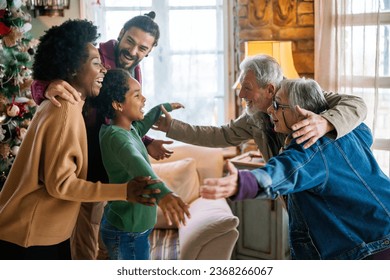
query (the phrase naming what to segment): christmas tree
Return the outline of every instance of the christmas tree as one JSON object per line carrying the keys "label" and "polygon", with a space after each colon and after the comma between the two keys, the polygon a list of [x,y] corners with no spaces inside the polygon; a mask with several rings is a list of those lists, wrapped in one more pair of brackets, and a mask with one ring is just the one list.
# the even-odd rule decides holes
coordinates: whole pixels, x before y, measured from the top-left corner
{"label": "christmas tree", "polygon": [[29,32],[32,28],[30,15],[21,9],[25,7],[25,1],[19,0],[0,0],[0,191],[3,186],[27,129],[35,111],[36,106],[31,96],[30,88],[32,81],[32,73],[31,69],[33,62],[33,57],[35,48],[39,41],[34,39]]}

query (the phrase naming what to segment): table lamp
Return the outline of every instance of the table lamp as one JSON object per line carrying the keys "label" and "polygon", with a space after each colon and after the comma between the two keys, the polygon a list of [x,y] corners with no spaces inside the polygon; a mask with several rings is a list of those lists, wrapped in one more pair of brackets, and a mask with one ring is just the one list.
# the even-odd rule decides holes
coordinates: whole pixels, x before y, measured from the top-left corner
{"label": "table lamp", "polygon": [[[275,58],[281,66],[284,76],[291,79],[296,78],[300,78],[295,68],[292,55],[292,41],[246,41],[245,44],[245,57],[252,56],[260,54],[266,54],[271,56]],[[236,90],[239,90],[241,86],[238,79],[234,84],[232,88]]]}
{"label": "table lamp", "polygon": [[292,41],[246,41],[245,44],[245,57],[252,56],[259,54],[266,54],[271,56],[275,58],[281,66],[284,76],[288,78],[300,78],[295,68],[293,59],[292,54]]}

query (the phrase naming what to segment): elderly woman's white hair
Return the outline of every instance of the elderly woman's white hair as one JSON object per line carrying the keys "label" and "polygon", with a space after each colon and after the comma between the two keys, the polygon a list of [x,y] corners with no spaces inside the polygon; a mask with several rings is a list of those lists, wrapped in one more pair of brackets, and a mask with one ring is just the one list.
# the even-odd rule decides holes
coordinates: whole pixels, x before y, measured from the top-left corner
{"label": "elderly woman's white hair", "polygon": [[325,98],[322,90],[318,83],[311,79],[301,78],[299,79],[286,79],[281,82],[280,86],[280,90],[284,92],[288,98],[290,107],[295,110],[296,105],[300,106],[300,107],[318,114],[328,109],[328,105]]}

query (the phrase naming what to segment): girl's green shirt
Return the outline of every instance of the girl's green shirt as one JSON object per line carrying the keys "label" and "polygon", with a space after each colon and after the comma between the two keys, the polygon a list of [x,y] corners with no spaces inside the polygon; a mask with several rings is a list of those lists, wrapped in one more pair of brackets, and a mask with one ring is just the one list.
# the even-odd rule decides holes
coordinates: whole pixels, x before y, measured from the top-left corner
{"label": "girl's green shirt", "polygon": [[[100,130],[99,137],[103,163],[108,174],[110,183],[125,183],[139,176],[151,176],[152,179],[158,179],[151,166],[147,150],[141,139],[162,114],[160,104],[150,110],[145,116],[143,120],[133,122],[130,131],[114,125],[103,125]],[[109,222],[114,226],[121,230],[129,232],[143,232],[154,227],[157,216],[157,206],[147,206],[137,203],[132,203],[124,201],[111,201],[105,206],[104,214]],[[156,195],[157,202],[166,195],[172,192],[163,182],[147,186],[151,188],[159,188],[162,192]],[[165,103],[164,106],[167,111],[172,111],[172,107],[169,103]]]}

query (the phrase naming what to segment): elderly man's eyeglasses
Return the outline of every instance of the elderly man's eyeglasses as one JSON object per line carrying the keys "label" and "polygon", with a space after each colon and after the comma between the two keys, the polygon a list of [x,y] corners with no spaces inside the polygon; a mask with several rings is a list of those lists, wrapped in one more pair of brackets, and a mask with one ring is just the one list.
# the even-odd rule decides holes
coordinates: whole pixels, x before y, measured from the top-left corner
{"label": "elderly man's eyeglasses", "polygon": [[276,100],[273,100],[272,103],[272,105],[275,111],[277,111],[279,108],[286,109],[291,107],[288,105],[279,104]]}

